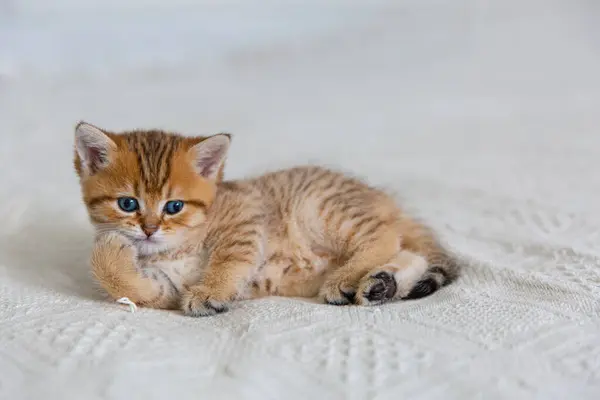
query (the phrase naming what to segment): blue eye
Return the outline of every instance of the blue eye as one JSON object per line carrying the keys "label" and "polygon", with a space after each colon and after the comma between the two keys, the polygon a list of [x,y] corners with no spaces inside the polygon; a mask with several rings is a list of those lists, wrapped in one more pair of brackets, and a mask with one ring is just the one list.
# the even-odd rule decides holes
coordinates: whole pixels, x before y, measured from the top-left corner
{"label": "blue eye", "polygon": [[137,200],[133,198],[127,197],[122,197],[117,200],[118,205],[123,211],[128,212],[133,212],[139,209],[139,205]]}
{"label": "blue eye", "polygon": [[168,214],[172,215],[178,213],[183,209],[184,205],[183,201],[177,200],[173,200],[175,201],[170,201],[165,204],[164,211]]}

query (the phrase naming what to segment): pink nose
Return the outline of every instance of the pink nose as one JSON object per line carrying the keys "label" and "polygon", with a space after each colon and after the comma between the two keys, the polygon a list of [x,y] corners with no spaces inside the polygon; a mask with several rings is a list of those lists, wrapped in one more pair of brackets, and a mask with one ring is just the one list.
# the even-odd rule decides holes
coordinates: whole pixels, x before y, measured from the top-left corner
{"label": "pink nose", "polygon": [[142,225],[142,229],[148,238],[149,237],[155,233],[159,229],[158,225],[154,225],[146,224],[144,225]]}

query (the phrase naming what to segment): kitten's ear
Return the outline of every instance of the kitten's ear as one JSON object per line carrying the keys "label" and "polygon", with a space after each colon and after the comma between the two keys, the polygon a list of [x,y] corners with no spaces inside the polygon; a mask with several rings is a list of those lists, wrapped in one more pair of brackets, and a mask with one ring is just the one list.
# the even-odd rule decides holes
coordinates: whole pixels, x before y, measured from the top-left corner
{"label": "kitten's ear", "polygon": [[111,151],[115,151],[117,147],[114,141],[98,128],[85,122],[80,122],[75,129],[75,148],[81,164],[81,170],[85,171],[91,175],[103,168],[108,164]]}
{"label": "kitten's ear", "polygon": [[210,180],[217,180],[220,172],[224,164],[231,140],[231,136],[228,134],[218,134],[209,137],[201,141],[190,149],[192,153],[192,157],[196,171],[202,176]]}

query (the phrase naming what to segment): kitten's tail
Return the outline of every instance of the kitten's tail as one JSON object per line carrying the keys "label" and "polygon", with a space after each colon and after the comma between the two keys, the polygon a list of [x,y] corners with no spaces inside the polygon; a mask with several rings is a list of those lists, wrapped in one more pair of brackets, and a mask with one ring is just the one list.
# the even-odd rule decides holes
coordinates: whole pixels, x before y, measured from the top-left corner
{"label": "kitten's tail", "polygon": [[413,229],[409,229],[406,236],[403,237],[404,246],[413,251],[425,257],[428,263],[428,268],[426,272],[411,290],[405,299],[415,299],[424,297],[433,293],[442,287],[448,285],[456,280],[460,275],[463,263],[457,255],[440,243],[438,239],[431,229],[425,225],[413,220],[410,223]]}
{"label": "kitten's tail", "polygon": [[415,285],[404,299],[416,299],[428,296],[444,286],[448,285],[456,280],[460,276],[461,268],[461,263],[456,255],[453,254],[448,250],[440,246],[438,249],[426,255],[429,266],[426,272],[420,280]]}

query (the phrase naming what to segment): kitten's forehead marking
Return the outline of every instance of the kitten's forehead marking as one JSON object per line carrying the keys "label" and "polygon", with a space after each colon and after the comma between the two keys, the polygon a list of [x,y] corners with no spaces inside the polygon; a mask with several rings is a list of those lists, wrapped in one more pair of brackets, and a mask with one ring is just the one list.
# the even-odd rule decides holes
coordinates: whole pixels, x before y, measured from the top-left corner
{"label": "kitten's forehead marking", "polygon": [[167,182],[171,173],[171,167],[173,155],[182,142],[182,138],[168,135],[158,131],[151,131],[147,132],[137,132],[127,138],[127,142],[129,150],[135,153],[137,158],[140,174],[139,178],[145,192],[148,193],[160,193]]}

